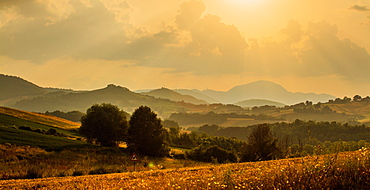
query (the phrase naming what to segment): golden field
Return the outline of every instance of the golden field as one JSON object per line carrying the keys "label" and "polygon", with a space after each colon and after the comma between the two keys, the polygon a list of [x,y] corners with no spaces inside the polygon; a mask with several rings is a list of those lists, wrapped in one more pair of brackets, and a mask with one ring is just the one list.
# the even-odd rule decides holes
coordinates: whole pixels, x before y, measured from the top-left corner
{"label": "golden field", "polygon": [[365,189],[370,186],[370,151],[365,148],[358,151],[318,156],[314,156],[259,162],[254,162],[231,164],[216,165],[203,167],[198,167],[144,171],[97,175],[93,175],[70,177],[58,177],[37,179],[17,180],[4,180],[0,181],[0,189],[310,189]]}

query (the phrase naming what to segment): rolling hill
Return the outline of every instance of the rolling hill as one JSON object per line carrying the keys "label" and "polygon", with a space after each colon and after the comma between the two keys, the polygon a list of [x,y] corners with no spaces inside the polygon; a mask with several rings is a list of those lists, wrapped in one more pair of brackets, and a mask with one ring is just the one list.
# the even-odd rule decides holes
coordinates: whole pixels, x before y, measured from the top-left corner
{"label": "rolling hill", "polygon": [[[80,125],[81,124],[77,123],[57,117],[49,115],[42,114],[20,110],[4,107],[0,107],[0,114],[12,117],[30,122],[31,122],[52,127],[64,129],[75,129],[79,127]],[[0,123],[2,122],[1,120]]]}
{"label": "rolling hill", "polygon": [[[5,107],[0,107],[0,144],[9,143],[15,145],[23,145],[39,147],[48,150],[60,150],[68,146],[75,146],[86,145],[86,142],[79,141],[75,140],[71,140],[71,138],[79,137],[76,130],[81,124],[76,123],[56,117],[52,116],[13,109]],[[52,129],[54,129],[58,135],[57,136],[46,133],[48,131]],[[22,126],[23,130],[19,128]],[[63,137],[59,136],[62,134]]]}
{"label": "rolling hill", "polygon": [[198,99],[193,97],[193,96],[188,95],[184,95],[177,92],[176,91],[165,88],[161,88],[161,89],[152,90],[148,92],[144,92],[140,94],[142,94],[155,97],[157,98],[168,99],[174,101],[181,101],[194,104],[209,104],[209,103],[203,100]]}
{"label": "rolling hill", "polygon": [[24,145],[28,146],[39,147],[48,151],[58,151],[68,147],[76,147],[87,146],[86,142],[76,140],[72,140],[67,138],[48,135],[38,133],[24,130],[7,127],[0,126],[0,144],[4,144],[7,143],[15,145]]}
{"label": "rolling hill", "polygon": [[246,100],[235,103],[235,105],[241,106],[242,107],[246,107],[263,106],[267,105],[272,106],[281,107],[285,106],[285,104],[273,101],[260,99],[252,99],[250,100]]}
{"label": "rolling hill", "polygon": [[196,105],[189,103],[172,101],[168,99],[156,98],[151,96],[135,93],[123,87],[110,84],[105,88],[91,91],[63,93],[55,93],[54,95],[48,94],[30,99],[24,99],[11,106],[14,108],[29,111],[40,112],[53,111],[57,110],[64,111],[75,110],[84,112],[94,104],[101,103],[110,103],[116,105],[130,114],[141,105],[145,105],[151,107],[161,118],[167,118],[171,113],[180,112],[207,112],[211,111],[220,112],[244,112],[245,110],[238,106],[223,105],[219,104],[215,105]]}
{"label": "rolling hill", "polygon": [[128,108],[131,110],[141,105],[148,101],[149,102],[155,98],[143,95],[132,92],[126,88],[110,84],[106,88],[89,91],[79,92],[61,93],[57,93],[54,95],[50,95],[38,97],[31,99],[25,99],[20,101],[16,103],[13,107],[24,110],[41,112],[59,110],[63,111],[76,110],[84,112],[90,107],[94,104],[101,103],[110,103],[115,104],[123,108]]}
{"label": "rolling hill", "polygon": [[0,74],[0,87],[1,91],[0,96],[0,105],[10,104],[13,103],[18,100],[25,97],[32,97],[42,95],[47,93],[47,91],[41,87],[38,86],[21,78],[13,76],[11,76]]}

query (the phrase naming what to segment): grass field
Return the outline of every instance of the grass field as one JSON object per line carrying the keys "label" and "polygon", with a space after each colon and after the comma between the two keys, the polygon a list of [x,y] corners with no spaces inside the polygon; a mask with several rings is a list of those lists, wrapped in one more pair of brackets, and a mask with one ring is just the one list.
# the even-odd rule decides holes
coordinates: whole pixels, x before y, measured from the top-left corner
{"label": "grass field", "polygon": [[369,150],[365,149],[359,151],[342,153],[331,155],[259,162],[217,165],[204,167],[198,167],[158,170],[138,172],[131,172],[111,174],[71,177],[66,177],[20,180],[4,180],[0,181],[0,189],[365,189],[370,186],[370,163]]}
{"label": "grass field", "polygon": [[17,129],[16,129],[9,127],[4,127],[0,126],[0,144],[6,144],[4,143],[19,145],[25,145],[29,146],[38,147],[48,150],[60,150],[64,148],[65,147],[75,146],[86,145],[86,143],[81,141],[75,140],[71,140],[66,138],[49,135],[40,134],[35,132],[28,131]]}
{"label": "grass field", "polygon": [[14,109],[5,107],[0,107],[0,114],[11,116],[35,123],[41,124],[42,125],[51,126],[56,128],[67,129],[74,129],[79,128],[80,124],[67,120],[53,116],[42,114]]}

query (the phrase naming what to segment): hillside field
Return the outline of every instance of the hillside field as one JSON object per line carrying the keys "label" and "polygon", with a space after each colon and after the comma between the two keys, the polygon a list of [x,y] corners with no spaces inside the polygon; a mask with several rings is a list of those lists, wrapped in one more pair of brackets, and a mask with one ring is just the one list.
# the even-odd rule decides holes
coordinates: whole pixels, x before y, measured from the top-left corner
{"label": "hillside field", "polygon": [[6,107],[1,107],[0,105],[0,114],[11,116],[36,123],[53,127],[64,129],[75,129],[79,127],[80,125],[81,124],[77,123],[57,117],[49,115],[42,114],[31,112],[20,110],[10,108]]}
{"label": "hillside field", "polygon": [[259,162],[254,162],[218,165],[203,167],[158,170],[138,172],[131,172],[111,174],[71,177],[65,177],[21,180],[0,180],[0,189],[365,189],[370,186],[370,159],[369,150],[364,148],[358,151],[341,153],[329,155],[279,160]]}

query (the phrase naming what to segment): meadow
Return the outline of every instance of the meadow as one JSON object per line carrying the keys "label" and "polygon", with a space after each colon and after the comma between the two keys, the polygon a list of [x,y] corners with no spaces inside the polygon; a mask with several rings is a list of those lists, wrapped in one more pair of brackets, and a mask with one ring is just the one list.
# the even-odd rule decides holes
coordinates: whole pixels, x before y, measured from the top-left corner
{"label": "meadow", "polygon": [[67,177],[57,177],[37,179],[5,180],[0,180],[0,189],[365,189],[370,186],[370,150],[363,148],[358,151],[316,156],[267,161],[216,165],[197,167],[191,167],[168,169],[155,169],[147,171],[131,172],[98,175],[94,175]]}

